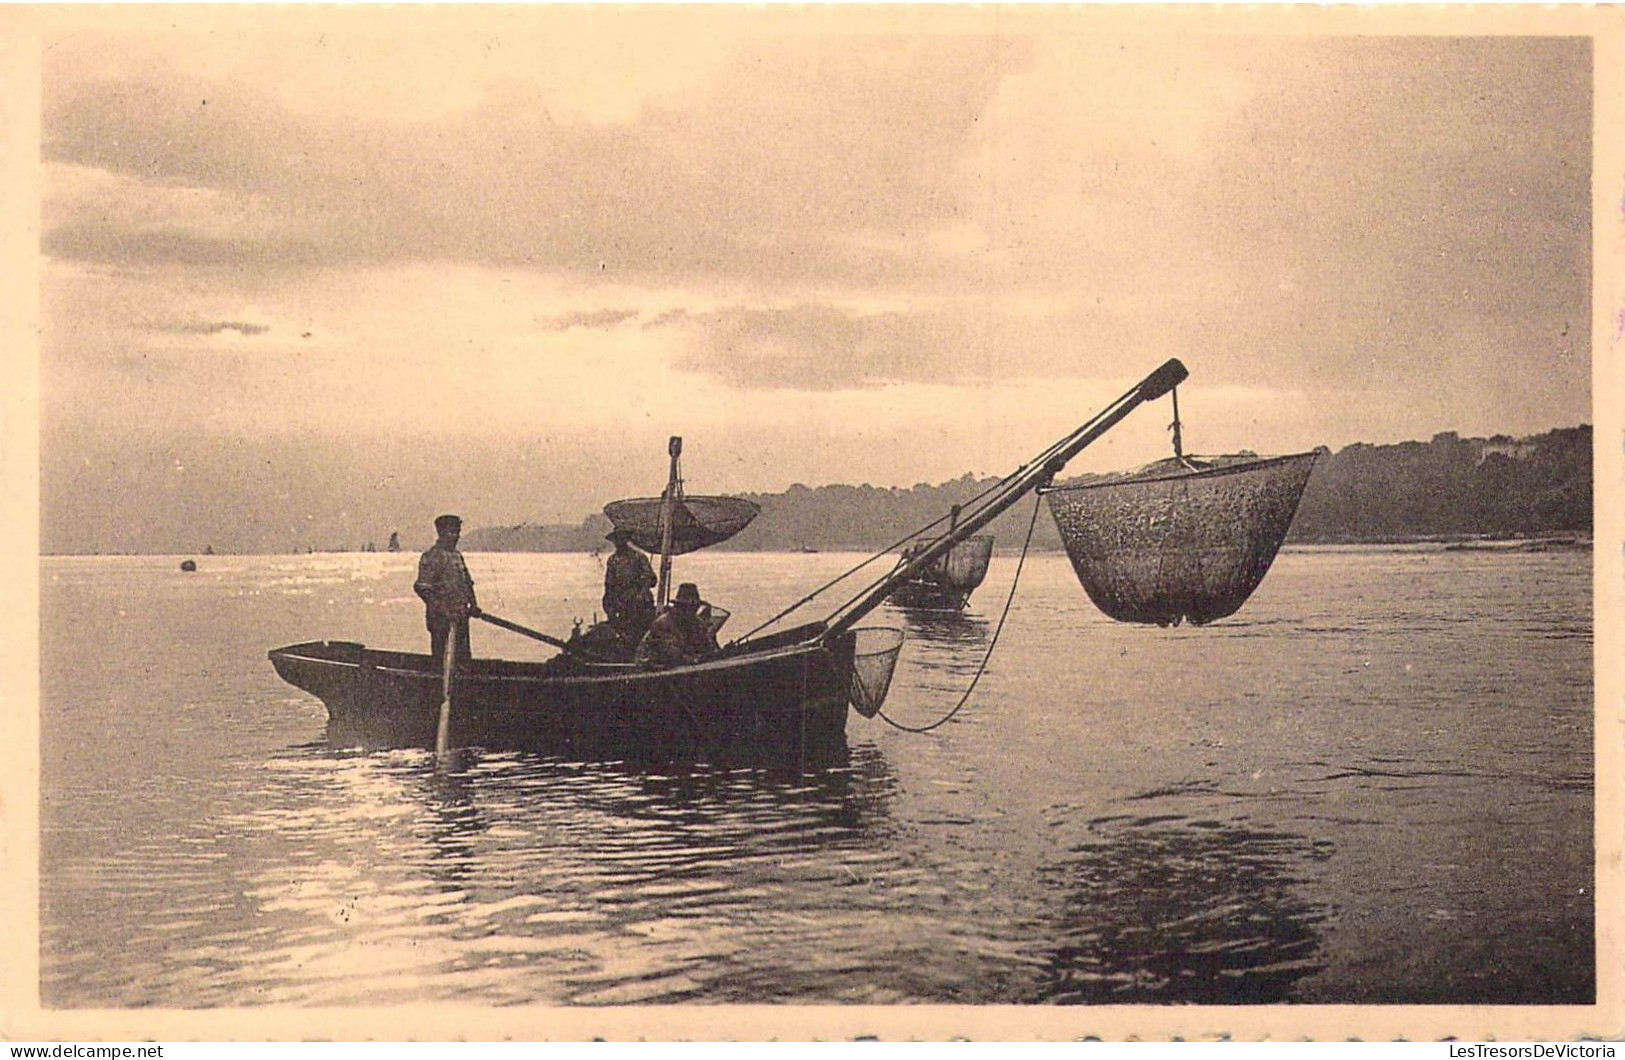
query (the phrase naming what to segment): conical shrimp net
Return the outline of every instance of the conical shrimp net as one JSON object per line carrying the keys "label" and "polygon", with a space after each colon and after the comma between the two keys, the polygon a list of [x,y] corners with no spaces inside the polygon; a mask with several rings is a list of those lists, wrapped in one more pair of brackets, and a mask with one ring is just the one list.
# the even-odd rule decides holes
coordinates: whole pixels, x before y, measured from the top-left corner
{"label": "conical shrimp net", "polygon": [[1119,621],[1176,625],[1185,620],[1198,625],[1235,613],[1265,576],[1288,530],[1316,458],[1315,452],[1271,459],[1249,457],[1194,470],[1171,461],[1122,478],[1055,489],[1045,494],[1076,574],[1092,601],[1109,617]]}
{"label": "conical shrimp net", "polygon": [[873,717],[880,710],[887,695],[904,638],[903,631],[888,627],[859,627],[853,631],[855,636],[852,675],[850,685],[850,699],[853,706],[863,717]]}

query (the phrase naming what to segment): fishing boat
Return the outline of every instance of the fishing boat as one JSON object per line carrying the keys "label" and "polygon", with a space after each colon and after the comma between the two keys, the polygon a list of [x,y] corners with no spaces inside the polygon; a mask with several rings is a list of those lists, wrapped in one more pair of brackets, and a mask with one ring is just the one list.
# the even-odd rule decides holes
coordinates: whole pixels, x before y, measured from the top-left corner
{"label": "fishing boat", "polygon": [[[930,566],[899,584],[890,594],[889,600],[897,606],[913,610],[944,611],[962,611],[968,606],[972,593],[981,585],[987,574],[995,542],[994,535],[976,535],[961,542]],[[915,545],[904,551],[899,559],[899,566],[906,565],[921,546]]]}
{"label": "fishing boat", "polygon": [[[559,654],[543,663],[480,659],[461,662],[448,650],[445,667],[428,654],[382,651],[349,641],[315,641],[273,649],[269,659],[281,678],[321,699],[329,712],[328,739],[336,745],[376,747],[473,745],[531,750],[572,757],[700,761],[812,767],[844,757],[849,710],[873,718],[885,700],[904,635],[897,629],[862,624],[899,586],[929,569],[1024,497],[1049,484],[1067,462],[1141,406],[1166,394],[1188,376],[1183,364],[1171,359],[1091,419],[998,482],[907,560],[845,600],[822,619],[781,630],[773,627],[821,592],[817,590],[708,658],[660,670],[594,657],[573,641],[549,636],[493,616],[481,617],[559,647]],[[662,589],[669,581],[677,492],[668,482],[661,521]],[[673,480],[681,441],[671,447]]]}

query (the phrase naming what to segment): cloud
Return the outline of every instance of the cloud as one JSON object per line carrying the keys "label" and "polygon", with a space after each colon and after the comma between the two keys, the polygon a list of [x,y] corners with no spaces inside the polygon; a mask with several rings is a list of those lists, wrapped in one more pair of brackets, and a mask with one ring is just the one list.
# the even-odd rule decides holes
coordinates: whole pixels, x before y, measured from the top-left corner
{"label": "cloud", "polygon": [[[806,482],[864,474],[904,482],[1001,466],[1030,440],[1004,437],[1053,401],[1057,429],[1169,355],[1184,357],[1194,375],[1181,400],[1203,445],[1268,450],[1462,433],[1528,433],[1589,418],[1591,43],[1583,38],[1236,37],[1056,31],[1035,36],[829,33],[771,31],[778,14],[705,40],[681,14],[642,9],[623,49],[598,33],[616,9],[594,9],[557,35],[497,33],[208,36],[89,35],[56,45],[43,58],[43,411],[53,479],[131,434],[158,454],[184,440],[263,439],[285,478],[322,478],[322,444],[344,438],[382,469],[406,449],[443,453],[465,445],[583,454],[582,495],[615,463],[641,475],[672,432],[710,438],[702,450],[740,454],[732,489],[758,489],[767,451]],[[77,478],[69,500],[101,488]],[[487,483],[504,492],[511,466]]]}
{"label": "cloud", "polygon": [[783,309],[731,309],[700,313],[677,312],[662,318],[662,326],[682,328],[690,337],[676,365],[679,369],[712,374],[740,387],[824,390],[871,386],[930,373],[930,365],[921,363],[919,356],[927,348],[918,340],[926,322],[893,313],[855,318],[832,306],[801,305]]}
{"label": "cloud", "polygon": [[154,197],[178,189],[215,195],[275,224],[235,237],[199,220],[156,225],[138,198],[109,204],[90,195],[53,197],[47,214],[45,246],[52,255],[76,260],[317,265],[398,260],[448,260],[627,276],[874,277],[916,268],[917,248],[884,255],[856,236],[919,234],[953,217],[949,170],[1004,69],[989,58],[1010,48],[974,38],[903,38],[879,43],[818,38],[790,43],[766,37],[743,43],[708,84],[675,104],[646,106],[631,120],[612,124],[557,119],[542,87],[512,80],[488,83],[477,106],[404,123],[336,106],[323,114],[290,108],[238,78],[189,76],[183,69],[142,68],[113,79],[75,79],[65,59],[46,78],[43,155],[49,164],[101,171]]}
{"label": "cloud", "polygon": [[[1085,341],[1122,353],[1202,343],[1228,381],[1251,384],[1319,357],[1316,371],[1351,379],[1391,355],[1402,374],[1436,376],[1429,364],[1481,365],[1488,346],[1536,348],[1564,330],[1584,342],[1589,268],[1589,41],[1578,39],[1123,37],[1060,33],[1046,38],[730,36],[684,77],[608,119],[586,120],[545,78],[488,80],[456,110],[311,108],[282,83],[274,93],[221,63],[196,77],[170,65],[126,63],[114,77],[74,77],[74,60],[53,58],[46,84],[46,253],[67,261],[274,271],[443,261],[572,276],[584,285],[676,286],[698,337],[684,363],[747,386],[860,386],[887,379],[977,378],[976,361],[1009,356],[1016,372],[1069,369]],[[723,303],[850,306],[865,298],[886,303],[886,313],[827,312],[808,328],[810,309],[706,311],[720,290]],[[1003,311],[1003,301],[1038,293],[1056,306],[1042,324]],[[540,327],[607,326],[573,319],[596,309],[538,313]],[[329,91],[345,66],[321,58]]]}
{"label": "cloud", "polygon": [[545,331],[567,331],[574,328],[591,329],[607,329],[639,317],[639,310],[629,309],[607,308],[590,311],[580,311],[535,318],[538,327]]}
{"label": "cloud", "polygon": [[222,322],[204,322],[176,324],[166,329],[181,334],[216,335],[226,332],[234,332],[243,336],[251,336],[264,334],[270,331],[269,325],[230,321]]}
{"label": "cloud", "polygon": [[1073,308],[1025,313],[1009,300],[990,299],[968,307],[942,300],[915,307],[876,311],[815,302],[778,307],[721,307],[702,311],[672,310],[650,320],[645,329],[670,329],[682,335],[681,351],[672,364],[681,370],[706,374],[745,389],[797,389],[825,391],[903,383],[942,385],[984,384],[997,379],[1072,377],[1097,373],[1100,363],[1075,355],[1090,326],[1090,312]]}

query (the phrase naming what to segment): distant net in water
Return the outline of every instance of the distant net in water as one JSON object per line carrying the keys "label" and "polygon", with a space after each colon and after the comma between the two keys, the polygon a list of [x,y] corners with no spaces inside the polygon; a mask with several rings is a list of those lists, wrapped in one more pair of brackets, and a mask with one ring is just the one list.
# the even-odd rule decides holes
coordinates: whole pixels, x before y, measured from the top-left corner
{"label": "distant net in water", "polygon": [[[909,579],[900,583],[890,596],[891,601],[898,606],[916,608],[955,609],[965,607],[973,591],[980,586],[987,574],[995,540],[992,535],[977,535],[957,544],[947,553]],[[901,562],[907,563],[917,552],[912,550],[904,553]]]}
{"label": "distant net in water", "polygon": [[903,631],[888,627],[859,627],[853,631],[855,636],[853,668],[850,691],[852,706],[864,717],[874,717],[881,708],[887,695],[904,638]]}
{"label": "distant net in water", "polygon": [[1171,458],[1128,475],[1052,489],[1045,495],[1078,579],[1095,605],[1113,620],[1169,626],[1185,621],[1200,625],[1236,613],[1262,581],[1287,533],[1317,456],[1314,452],[1274,458],[1226,457],[1190,464]]}
{"label": "distant net in water", "polygon": [[936,573],[946,589],[967,594],[980,586],[987,573],[995,541],[993,535],[976,535],[957,545],[939,562]]}

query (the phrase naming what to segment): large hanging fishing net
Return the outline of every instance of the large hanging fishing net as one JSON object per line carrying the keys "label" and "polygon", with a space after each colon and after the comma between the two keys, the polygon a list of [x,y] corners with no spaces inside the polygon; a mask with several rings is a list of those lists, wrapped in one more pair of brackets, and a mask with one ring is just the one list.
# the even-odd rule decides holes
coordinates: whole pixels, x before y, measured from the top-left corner
{"label": "large hanging fishing net", "polygon": [[1170,626],[1185,621],[1200,625],[1233,614],[1245,603],[1266,574],[1288,530],[1317,456],[1314,452],[1273,458],[1249,456],[1190,461],[1179,458],[1164,460],[1127,475],[1049,490],[1045,494],[1076,574],[1092,602],[1113,620]]}

